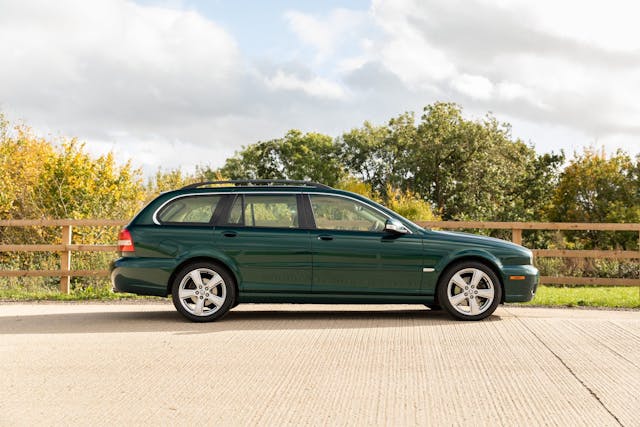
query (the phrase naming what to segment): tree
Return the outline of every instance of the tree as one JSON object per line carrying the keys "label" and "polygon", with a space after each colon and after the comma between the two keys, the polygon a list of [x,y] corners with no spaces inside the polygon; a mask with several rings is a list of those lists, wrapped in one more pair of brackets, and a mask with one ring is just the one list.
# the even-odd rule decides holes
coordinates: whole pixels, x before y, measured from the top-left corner
{"label": "tree", "polygon": [[20,125],[10,129],[9,123],[0,114],[0,218],[9,219],[34,218],[40,216],[37,208],[33,202],[33,189],[39,180],[43,165],[56,155],[53,146],[47,141],[42,138],[36,137],[28,127]]}
{"label": "tree", "polygon": [[[417,131],[417,137],[411,149],[412,155],[408,159],[414,191],[427,197],[434,202],[436,209],[446,219],[501,220],[521,220],[528,219],[522,209],[517,209],[521,201],[520,184],[526,180],[530,164],[535,161],[535,151],[519,140],[511,140],[509,126],[499,122],[489,114],[481,121],[464,120],[460,106],[449,103],[439,103],[426,107]],[[532,204],[538,201],[527,201]]]}
{"label": "tree", "polygon": [[152,200],[162,192],[174,190],[200,181],[214,180],[216,178],[210,178],[202,176],[204,172],[197,168],[195,175],[181,172],[183,171],[179,168],[166,171],[159,169],[153,177],[148,179],[146,189],[146,203]]}
{"label": "tree", "polygon": [[140,208],[145,196],[140,169],[133,168],[130,162],[120,166],[116,164],[112,153],[93,158],[85,151],[84,145],[73,139],[63,143],[59,151],[43,164],[38,181],[33,188],[35,202],[41,217],[64,218],[129,218]]}
{"label": "tree", "polygon": [[554,192],[558,184],[561,169],[565,160],[565,156],[562,151],[558,154],[552,152],[538,155],[526,162],[527,169],[523,179],[518,184],[515,188],[515,192],[521,196],[517,200],[518,205],[515,207],[515,211],[520,213],[519,218],[530,221],[539,221],[547,219],[546,215],[553,200]]}
{"label": "tree", "polygon": [[59,144],[37,136],[27,127],[22,125],[9,129],[9,123],[0,117],[0,214],[6,219],[35,218],[128,218],[139,209],[144,198],[144,189],[142,185],[141,170],[133,168],[129,161],[123,165],[117,165],[112,153],[94,158],[85,151],[84,145],[73,139],[65,141]]}
{"label": "tree", "polygon": [[[83,145],[72,139],[59,143],[35,135],[28,127],[21,125],[10,128],[8,122],[0,116],[0,214],[3,219],[66,218],[100,218],[115,219],[130,218],[141,206],[145,194],[140,170],[133,168],[131,164],[117,165],[112,153],[94,158],[86,152]],[[0,243],[53,243],[59,239],[60,231],[49,227],[21,227],[0,229]],[[14,254],[0,253],[0,262],[5,268],[18,269],[54,269],[59,262],[56,255],[38,252],[23,252]],[[74,231],[74,243],[113,243],[117,230],[76,227]],[[74,257],[75,267],[81,269],[103,268],[111,254],[106,253],[84,254]],[[88,283],[87,279],[74,278],[75,283]]]}
{"label": "tree", "polygon": [[340,160],[351,174],[367,182],[385,201],[391,196],[387,193],[388,188],[401,188],[405,187],[408,172],[406,158],[411,155],[410,148],[416,137],[415,119],[413,113],[405,113],[390,120],[386,126],[375,126],[368,122],[364,123],[363,127],[354,129],[342,135],[338,142],[340,150]]}
{"label": "tree", "polygon": [[[553,202],[547,211],[551,221],[573,222],[640,222],[640,155],[634,162],[628,154],[621,150],[609,158],[588,148],[581,156],[576,154],[562,173],[553,197]],[[584,245],[602,248],[620,246],[633,249],[637,243],[637,233],[612,233],[584,232],[573,235],[583,240]]]}
{"label": "tree", "polygon": [[557,170],[564,156],[552,154],[537,157],[533,148],[518,140],[512,140],[509,125],[500,123],[489,114],[481,122],[463,119],[461,107],[452,103],[437,103],[425,107],[420,123],[416,125],[413,113],[406,113],[393,119],[385,126],[374,126],[366,121],[363,127],[344,133],[340,139],[341,159],[349,173],[367,182],[385,201],[389,200],[388,187],[411,193],[418,198],[432,204],[435,210],[445,219],[505,220],[510,221],[538,219],[551,195],[551,186],[556,182]]}
{"label": "tree", "polygon": [[362,195],[384,205],[408,219],[418,221],[431,221],[441,219],[434,214],[430,203],[419,197],[410,191],[403,191],[388,184],[384,193],[387,196],[383,197],[379,192],[375,192],[370,185],[359,179],[354,177],[347,177],[340,181],[336,186],[337,188]]}
{"label": "tree", "polygon": [[317,181],[329,185],[335,185],[343,175],[343,169],[339,161],[336,147],[331,137],[317,133],[308,133],[304,134],[298,130],[290,130],[283,138],[259,142],[245,147],[231,158],[226,161],[224,166],[218,170],[221,175],[233,179],[285,179]]}
{"label": "tree", "polygon": [[387,207],[408,219],[415,221],[430,221],[441,220],[438,216],[434,214],[431,204],[418,196],[410,190],[402,191],[398,188],[394,188],[389,185],[386,192],[387,196],[387,200],[385,204]]}

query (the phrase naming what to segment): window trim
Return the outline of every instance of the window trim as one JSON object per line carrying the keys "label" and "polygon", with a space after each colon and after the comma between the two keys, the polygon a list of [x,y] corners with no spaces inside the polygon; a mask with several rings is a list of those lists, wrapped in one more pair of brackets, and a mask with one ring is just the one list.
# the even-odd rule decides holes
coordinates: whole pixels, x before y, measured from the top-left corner
{"label": "window trim", "polygon": [[[379,212],[388,219],[393,217],[376,207],[356,198],[347,195],[315,191],[245,191],[241,190],[239,191],[220,192],[192,193],[178,195],[164,202],[153,214],[153,222],[158,225],[164,225],[157,220],[157,214],[165,205],[178,198],[197,195],[222,195],[223,199],[219,204],[218,207],[222,204],[226,208],[231,209],[232,203],[227,203],[229,199],[234,200],[236,197],[224,197],[225,196],[234,196],[248,194],[288,194],[301,195],[306,201],[308,205],[305,209],[311,209],[310,201],[308,195],[320,195],[344,198],[365,204],[371,208]],[[218,217],[215,212],[212,219],[216,221],[211,223],[215,226],[234,226],[218,222],[228,213],[223,211]],[[319,230],[315,224],[315,219],[312,215],[310,224],[310,229]],[[400,220],[409,230],[409,234],[414,234],[410,227]],[[298,228],[287,229],[291,230],[300,229],[304,229],[301,222]],[[371,233],[366,231],[354,231],[352,232]],[[301,211],[298,212],[300,222],[302,220],[300,217]],[[307,214],[308,215],[313,213],[308,211]],[[337,231],[346,231],[344,230],[334,230]],[[307,222],[310,219],[306,218]]]}

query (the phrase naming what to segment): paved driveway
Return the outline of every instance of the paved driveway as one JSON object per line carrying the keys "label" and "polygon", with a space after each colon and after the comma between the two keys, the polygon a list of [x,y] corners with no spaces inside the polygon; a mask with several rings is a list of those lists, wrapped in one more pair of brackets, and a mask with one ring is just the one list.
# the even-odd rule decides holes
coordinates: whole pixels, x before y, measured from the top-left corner
{"label": "paved driveway", "polygon": [[502,307],[486,321],[471,323],[458,322],[419,306],[352,306],[250,305],[236,307],[223,321],[207,325],[184,322],[170,304],[6,304],[0,305],[0,425],[126,425],[137,424],[308,425],[640,425],[640,312]]}

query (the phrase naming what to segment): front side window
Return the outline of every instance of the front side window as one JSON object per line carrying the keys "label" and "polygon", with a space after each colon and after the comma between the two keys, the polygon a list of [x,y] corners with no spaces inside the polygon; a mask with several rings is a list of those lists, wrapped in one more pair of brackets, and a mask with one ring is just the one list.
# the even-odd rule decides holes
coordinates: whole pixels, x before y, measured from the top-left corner
{"label": "front side window", "polygon": [[387,217],[373,208],[354,200],[340,197],[315,195],[309,195],[317,229],[336,230],[365,231],[372,231],[376,232],[383,231]]}
{"label": "front side window", "polygon": [[171,201],[160,210],[157,215],[158,221],[162,223],[205,224],[209,224],[217,205],[221,199],[221,195],[205,195],[199,196],[195,195],[193,196],[181,197]]}
{"label": "front side window", "polygon": [[297,201],[296,196],[292,194],[274,195],[247,195],[238,195],[232,206],[227,224],[237,224],[252,227],[299,228]]}

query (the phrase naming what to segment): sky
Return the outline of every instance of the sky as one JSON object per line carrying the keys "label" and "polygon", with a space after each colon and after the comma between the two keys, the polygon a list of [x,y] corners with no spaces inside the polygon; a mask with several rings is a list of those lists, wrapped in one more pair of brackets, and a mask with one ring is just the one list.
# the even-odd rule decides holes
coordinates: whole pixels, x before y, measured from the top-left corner
{"label": "sky", "polygon": [[23,122],[44,136],[79,138],[93,155],[113,151],[121,162],[131,159],[149,175],[161,168],[193,171],[196,165],[219,166],[239,148],[256,142],[280,137],[292,128],[338,136],[368,120],[379,125],[408,110],[419,116],[424,106],[440,101],[460,103],[467,119],[479,119],[489,112],[512,125],[513,136],[533,145],[539,153],[563,150],[570,155],[588,145],[611,153],[620,147],[633,155],[640,153],[640,3],[628,1],[496,0],[332,0],[324,1],[138,0],[0,0],[0,109],[11,122]]}

